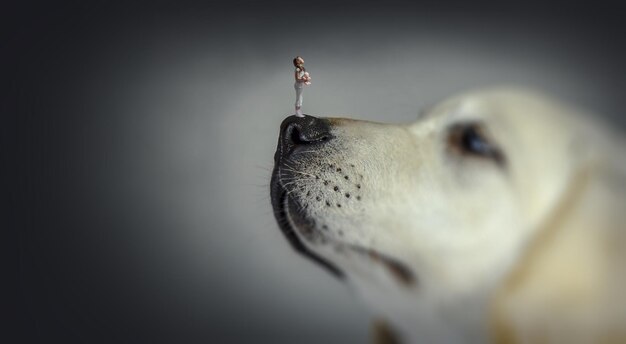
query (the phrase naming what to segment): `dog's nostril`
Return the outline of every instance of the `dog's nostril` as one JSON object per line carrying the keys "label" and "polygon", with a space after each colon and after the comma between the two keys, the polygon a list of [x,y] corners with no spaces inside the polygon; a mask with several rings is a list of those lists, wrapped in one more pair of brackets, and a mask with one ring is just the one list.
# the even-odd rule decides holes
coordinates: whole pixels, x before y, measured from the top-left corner
{"label": "dog's nostril", "polygon": [[303,145],[327,141],[329,138],[327,134],[316,132],[307,132],[306,128],[302,128],[294,125],[291,129],[290,137],[289,138],[291,142],[295,145]]}
{"label": "dog's nostril", "polygon": [[291,136],[290,138],[292,143],[296,144],[302,144],[307,142],[301,139],[301,135],[300,130],[296,127],[294,127],[291,131]]}
{"label": "dog's nostril", "polygon": [[329,141],[332,137],[330,133],[330,123],[326,120],[307,115],[304,117],[291,116],[286,118],[281,125],[281,130],[279,142],[279,155],[283,155],[290,154],[298,146],[324,143]]}

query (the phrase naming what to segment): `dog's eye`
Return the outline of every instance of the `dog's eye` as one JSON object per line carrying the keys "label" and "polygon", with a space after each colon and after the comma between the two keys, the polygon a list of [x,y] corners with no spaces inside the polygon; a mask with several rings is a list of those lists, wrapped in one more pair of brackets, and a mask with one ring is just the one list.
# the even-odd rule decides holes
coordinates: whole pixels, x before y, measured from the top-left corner
{"label": "dog's eye", "polygon": [[504,157],[499,148],[492,142],[483,126],[479,123],[462,123],[453,125],[449,130],[448,143],[450,148],[455,152],[462,155],[479,157],[491,159],[500,164],[504,164]]}

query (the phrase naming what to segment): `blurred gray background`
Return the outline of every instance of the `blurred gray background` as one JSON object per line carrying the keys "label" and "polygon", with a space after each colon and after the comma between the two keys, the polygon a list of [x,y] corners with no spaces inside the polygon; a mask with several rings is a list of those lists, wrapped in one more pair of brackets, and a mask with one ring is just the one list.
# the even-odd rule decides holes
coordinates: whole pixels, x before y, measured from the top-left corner
{"label": "blurred gray background", "polygon": [[27,209],[13,218],[20,229],[18,249],[19,263],[20,336],[29,342],[222,342],[329,343],[368,342],[370,314],[342,283],[292,250],[273,220],[269,198],[269,181],[280,121],[294,110],[293,56],[303,56],[314,83],[304,91],[304,112],[312,115],[338,116],[397,123],[414,121],[419,110],[455,93],[480,87],[511,84],[536,88],[601,115],[622,128],[626,122],[621,106],[624,85],[622,24],[612,8],[582,8],[541,6],[452,4],[277,3],[123,4],[71,3],[16,6],[8,27],[14,94],[18,111],[10,112],[24,134],[17,136],[14,156],[27,171],[14,181],[23,189],[13,200]]}

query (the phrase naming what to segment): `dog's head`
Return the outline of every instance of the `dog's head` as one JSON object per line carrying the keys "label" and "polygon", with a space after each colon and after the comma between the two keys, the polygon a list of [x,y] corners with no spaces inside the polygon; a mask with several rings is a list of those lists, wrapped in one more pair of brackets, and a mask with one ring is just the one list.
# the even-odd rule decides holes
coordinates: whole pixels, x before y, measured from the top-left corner
{"label": "dog's head", "polygon": [[559,106],[539,97],[517,92],[492,91],[466,95],[443,102],[424,113],[411,125],[394,125],[344,119],[290,116],[282,122],[271,185],[272,205],[281,228],[298,250],[324,265],[336,274],[358,283],[419,293],[427,290],[462,294],[486,287],[501,277],[514,261],[523,244],[556,204],[570,177],[572,141],[571,128],[564,127]]}

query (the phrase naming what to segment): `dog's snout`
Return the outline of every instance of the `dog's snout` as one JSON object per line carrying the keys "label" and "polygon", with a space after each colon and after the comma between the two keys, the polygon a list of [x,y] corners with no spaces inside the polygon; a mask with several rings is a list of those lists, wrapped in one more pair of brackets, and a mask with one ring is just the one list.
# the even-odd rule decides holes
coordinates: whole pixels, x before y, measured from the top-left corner
{"label": "dog's snout", "polygon": [[282,122],[279,140],[279,145],[275,159],[292,154],[298,148],[304,146],[323,143],[331,139],[329,122],[325,119],[315,117],[307,115],[305,117],[289,116]]}

